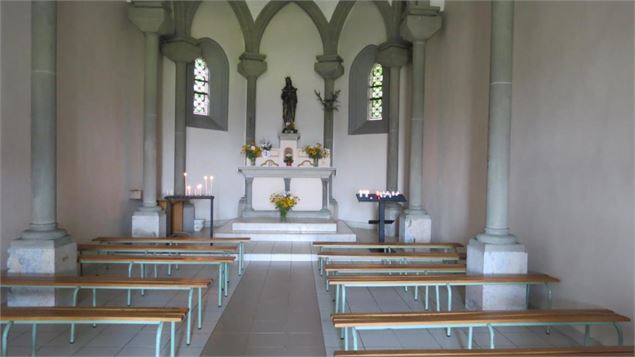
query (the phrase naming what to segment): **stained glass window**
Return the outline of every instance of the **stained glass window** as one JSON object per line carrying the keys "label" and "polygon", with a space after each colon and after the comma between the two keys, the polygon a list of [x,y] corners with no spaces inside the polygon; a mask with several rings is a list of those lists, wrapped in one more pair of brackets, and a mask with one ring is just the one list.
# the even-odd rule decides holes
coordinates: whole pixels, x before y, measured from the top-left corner
{"label": "stained glass window", "polygon": [[368,120],[382,120],[383,104],[383,66],[377,63],[376,62],[371,69],[369,77],[369,96],[368,94],[369,101]]}
{"label": "stained glass window", "polygon": [[205,61],[201,58],[197,58],[194,63],[193,100],[193,114],[198,115],[209,115],[209,104],[210,103],[209,96],[209,70]]}

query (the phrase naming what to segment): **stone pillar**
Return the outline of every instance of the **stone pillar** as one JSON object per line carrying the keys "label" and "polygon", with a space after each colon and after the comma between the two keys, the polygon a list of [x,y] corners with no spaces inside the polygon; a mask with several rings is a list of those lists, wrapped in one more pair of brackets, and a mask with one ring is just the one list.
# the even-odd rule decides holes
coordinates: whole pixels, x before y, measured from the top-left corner
{"label": "stone pillar", "polygon": [[322,186],[322,206],[321,211],[324,212],[328,212],[328,205],[329,193],[328,195],[329,187],[329,178],[321,178]]}
{"label": "stone pillar", "polygon": [[400,240],[407,242],[426,242],[431,240],[431,219],[423,207],[422,186],[423,147],[425,70],[425,46],[428,39],[441,28],[442,20],[437,7],[427,6],[426,2],[408,3],[408,9],[401,27],[402,36],[412,42],[412,109],[410,125],[410,149],[409,186],[408,208],[400,218]]}
{"label": "stone pillar", "polygon": [[264,61],[267,56],[256,53],[245,52],[239,57],[240,61],[238,65],[238,72],[247,79],[246,129],[245,142],[249,144],[255,143],[256,113],[256,101],[257,79],[260,75],[266,71],[267,67],[267,63]]}
{"label": "stone pillar", "polygon": [[[523,274],[527,272],[527,254],[524,245],[518,244],[515,237],[511,234],[508,225],[508,185],[509,173],[512,79],[513,25],[514,2],[506,0],[494,0],[492,4],[491,50],[490,75],[490,102],[487,193],[487,214],[485,231],[469,242],[467,266],[468,273],[479,274]],[[527,305],[525,287],[505,286],[492,286],[481,288],[469,287],[466,291],[466,304],[468,308],[506,310],[525,309]]]}
{"label": "stone pillar", "polygon": [[[9,274],[77,275],[77,247],[65,230],[58,227],[56,213],[56,143],[57,126],[56,119],[57,112],[56,93],[56,65],[57,15],[55,2],[31,2],[32,25],[31,116],[31,169],[32,215],[29,228],[22,233],[21,237],[11,242],[8,251],[9,255],[7,265]],[[53,289],[25,289],[13,288],[8,295],[8,306],[51,306],[69,303],[68,294],[56,294]]]}
{"label": "stone pillar", "polygon": [[253,211],[253,202],[252,204],[253,198],[253,183],[254,177],[245,177],[245,210],[243,211]]}
{"label": "stone pillar", "polygon": [[186,122],[188,106],[186,102],[187,86],[187,64],[192,62],[201,55],[201,51],[193,38],[187,37],[182,37],[173,39],[162,46],[162,53],[171,60],[175,62],[176,67],[175,90],[175,130],[174,137],[175,141],[174,158],[174,194],[179,195],[185,194],[185,178],[183,174],[186,170]]}
{"label": "stone pillar", "polygon": [[132,236],[164,236],[166,232],[166,219],[165,214],[157,204],[157,90],[159,43],[159,35],[173,31],[173,24],[169,12],[161,2],[148,1],[131,3],[128,9],[128,18],[144,33],[145,43],[144,94],[144,137],[143,144],[144,148],[143,163],[143,205],[132,216]]}
{"label": "stone pillar", "polygon": [[[317,61],[314,65],[314,69],[324,80],[324,98],[332,98],[335,88],[335,80],[344,74],[344,69],[342,65],[343,60],[338,54],[325,54],[316,57]],[[325,109],[324,113],[323,144],[325,148],[329,149],[330,153],[329,159],[330,161],[330,166],[333,166],[333,158],[334,154],[333,145],[333,111],[326,111]],[[337,217],[337,202],[332,195],[332,190],[328,190],[329,199],[331,207],[331,212],[333,213],[333,217]],[[329,187],[333,186],[333,176],[329,177]]]}
{"label": "stone pillar", "polygon": [[[400,71],[402,66],[408,63],[409,59],[409,54],[408,49],[405,43],[397,42],[387,42],[379,46],[377,57],[377,62],[386,67],[390,68],[389,79],[389,115],[388,119],[389,127],[388,137],[386,189],[390,191],[398,191],[398,182],[399,122],[400,84]],[[395,223],[385,226],[385,235],[391,237],[396,236],[397,232],[398,218],[401,213],[402,205],[395,203],[388,203],[386,206],[386,220],[395,220]]]}

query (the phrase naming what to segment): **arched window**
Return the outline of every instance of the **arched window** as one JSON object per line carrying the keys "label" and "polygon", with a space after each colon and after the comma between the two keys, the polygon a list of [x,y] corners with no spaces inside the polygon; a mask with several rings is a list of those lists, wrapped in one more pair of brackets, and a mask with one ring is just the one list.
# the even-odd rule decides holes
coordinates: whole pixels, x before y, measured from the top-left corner
{"label": "arched window", "polygon": [[377,45],[369,45],[362,49],[352,62],[349,73],[349,135],[372,134],[388,133],[388,128],[389,84],[390,79],[389,74],[382,65],[378,63],[376,58],[378,49]]}
{"label": "arched window", "polygon": [[376,62],[370,70],[369,79],[369,84],[368,97],[369,103],[368,116],[368,120],[383,120],[383,66],[377,63]]}
{"label": "arched window", "polygon": [[194,78],[193,83],[193,114],[207,116],[209,113],[209,106],[210,102],[209,97],[209,70],[205,61],[201,58],[197,58],[194,63],[193,70],[193,74]]}
{"label": "arched window", "polygon": [[228,103],[229,81],[229,63],[225,52],[217,42],[209,38],[203,38],[198,41],[201,49],[201,56],[188,65],[187,90],[188,115],[187,120],[188,127],[228,131]]}

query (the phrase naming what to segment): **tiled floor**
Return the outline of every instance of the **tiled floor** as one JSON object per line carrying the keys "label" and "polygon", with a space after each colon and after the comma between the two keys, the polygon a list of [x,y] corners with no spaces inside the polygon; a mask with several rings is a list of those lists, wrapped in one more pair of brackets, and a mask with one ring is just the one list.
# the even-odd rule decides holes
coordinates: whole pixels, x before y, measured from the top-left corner
{"label": "tiled floor", "polygon": [[243,355],[308,356],[325,356],[320,319],[311,263],[288,261],[286,262],[252,262],[229,304],[225,310],[209,341],[202,352],[206,356]]}

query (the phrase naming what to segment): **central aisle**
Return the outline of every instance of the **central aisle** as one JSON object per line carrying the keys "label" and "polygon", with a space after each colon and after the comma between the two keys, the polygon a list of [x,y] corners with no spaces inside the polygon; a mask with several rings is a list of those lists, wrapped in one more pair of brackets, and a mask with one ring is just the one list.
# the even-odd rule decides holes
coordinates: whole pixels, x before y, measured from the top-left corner
{"label": "central aisle", "polygon": [[324,356],[325,354],[320,315],[315,287],[312,262],[289,262],[251,262],[223,313],[206,345],[201,352],[201,356],[252,355],[299,356]]}

